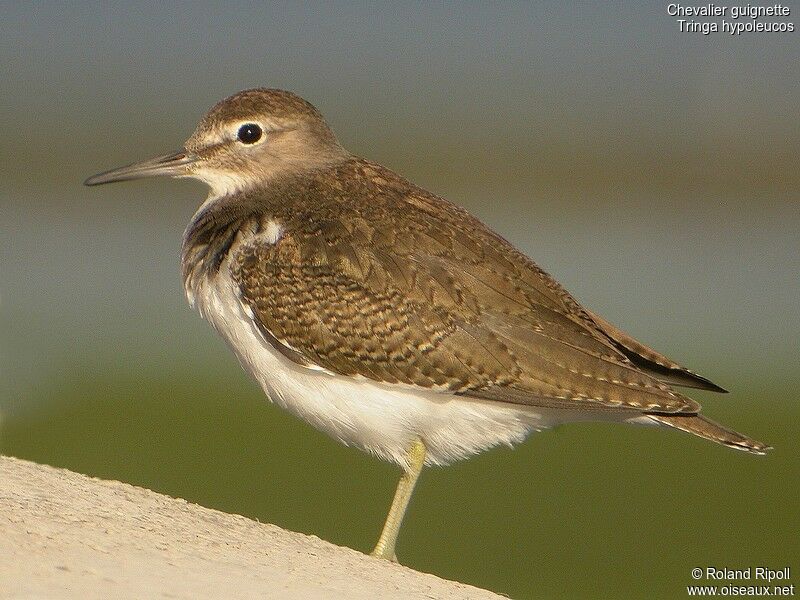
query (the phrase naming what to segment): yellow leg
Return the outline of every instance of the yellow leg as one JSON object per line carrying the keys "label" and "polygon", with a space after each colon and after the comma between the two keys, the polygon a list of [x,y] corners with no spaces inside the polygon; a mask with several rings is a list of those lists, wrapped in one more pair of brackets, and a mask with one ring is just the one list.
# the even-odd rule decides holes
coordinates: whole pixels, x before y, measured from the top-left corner
{"label": "yellow leg", "polygon": [[426,453],[425,444],[417,438],[411,446],[408,453],[408,468],[401,477],[388,515],[378,542],[371,555],[377,557],[397,562],[395,551],[395,546],[401,525],[416,483],[424,464]]}

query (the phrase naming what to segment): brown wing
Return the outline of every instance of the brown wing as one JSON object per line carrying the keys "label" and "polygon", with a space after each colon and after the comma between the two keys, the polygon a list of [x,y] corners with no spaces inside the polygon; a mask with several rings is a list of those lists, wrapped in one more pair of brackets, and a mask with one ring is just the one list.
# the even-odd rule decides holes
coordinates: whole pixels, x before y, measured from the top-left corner
{"label": "brown wing", "polygon": [[448,390],[455,393],[514,403],[581,408],[617,408],[669,413],[698,411],[698,405],[638,368],[600,329],[593,319],[547,274],[465,211],[428,194],[401,180],[404,193],[398,194],[385,169],[366,202],[362,189],[349,192],[346,205],[319,205],[285,215],[284,236],[277,245],[254,242],[243,245],[234,258],[231,271],[262,330],[286,349],[285,354],[343,375],[360,375],[377,381]]}
{"label": "brown wing", "polygon": [[715,384],[709,380],[693,372],[641,343],[594,313],[589,313],[593,320],[625,356],[639,368],[663,382],[674,385],[700,389],[722,393],[728,393],[725,389]]}

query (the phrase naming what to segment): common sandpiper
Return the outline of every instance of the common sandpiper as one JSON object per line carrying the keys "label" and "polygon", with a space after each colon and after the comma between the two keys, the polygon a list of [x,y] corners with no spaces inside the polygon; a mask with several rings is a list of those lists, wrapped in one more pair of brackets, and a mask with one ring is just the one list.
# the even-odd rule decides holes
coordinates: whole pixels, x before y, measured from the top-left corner
{"label": "common sandpiper", "polygon": [[648,347],[585,308],[527,256],[464,209],[417,186],[386,167],[353,155],[342,147],[317,108],[293,93],[275,89],[251,89],[235,94],[212,107],[180,151],[94,175],[84,183],[94,185],[153,176],[200,179],[212,189],[184,231],[181,257],[183,284],[188,301],[218,331],[271,400],[338,440],[401,466],[403,473],[373,555],[396,561],[395,544],[414,486],[424,465],[444,465],[498,445],[522,442],[529,433],[567,422],[600,421],[671,427],[753,454],[762,454],[770,447],[701,416],[699,404],[674,388],[685,387],[721,392],[726,391]]}

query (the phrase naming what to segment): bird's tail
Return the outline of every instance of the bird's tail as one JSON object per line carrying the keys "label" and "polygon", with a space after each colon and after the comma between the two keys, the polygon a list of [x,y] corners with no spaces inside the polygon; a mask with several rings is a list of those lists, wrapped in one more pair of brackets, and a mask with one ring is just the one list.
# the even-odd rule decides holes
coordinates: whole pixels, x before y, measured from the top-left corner
{"label": "bird's tail", "polygon": [[762,455],[772,448],[769,446],[723,426],[701,415],[672,415],[650,414],[648,416],[655,421],[735,449],[746,451],[755,454]]}

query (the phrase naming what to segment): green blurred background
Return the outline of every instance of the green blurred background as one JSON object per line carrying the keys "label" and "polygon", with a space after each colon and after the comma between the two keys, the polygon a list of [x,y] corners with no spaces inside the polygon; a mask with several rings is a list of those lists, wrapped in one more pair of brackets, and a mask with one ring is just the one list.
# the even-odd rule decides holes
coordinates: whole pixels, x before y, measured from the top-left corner
{"label": "green blurred background", "polygon": [[800,95],[798,34],[711,35],[680,33],[664,3],[389,3],[138,3],[2,3],[0,15],[0,452],[142,486],[225,511],[238,513],[366,551],[377,537],[398,476],[396,469],[334,442],[269,404],[216,334],[184,303],[177,260],[182,230],[206,191],[197,183],[156,181],[87,189],[80,182],[91,173],[178,148],[203,113],[219,99],[245,87],[266,86],[293,89],[320,107],[348,149],[385,163],[421,185],[464,205],[537,260],[583,302],[636,336],[731,390],[727,396],[695,393],[709,415],[776,446],[767,458],[745,455],[672,431],[590,424],[567,426],[535,436],[519,448],[494,450],[464,463],[423,473],[397,552],[405,565],[521,598],[684,598],[693,566],[800,568],[800,456],[797,445],[800,338]]}

